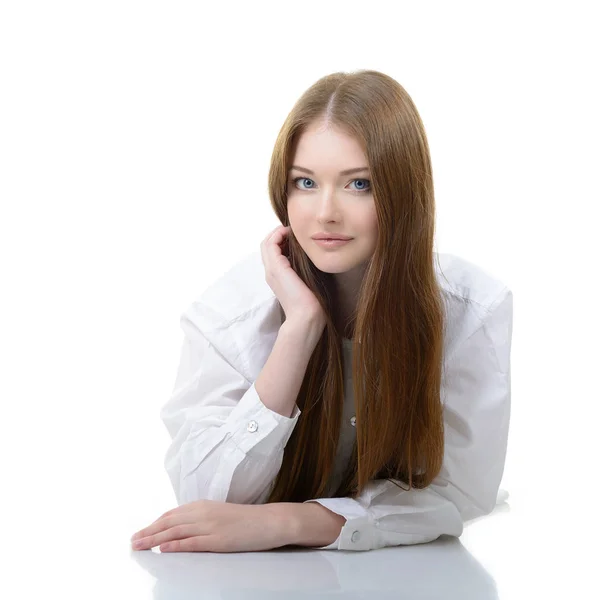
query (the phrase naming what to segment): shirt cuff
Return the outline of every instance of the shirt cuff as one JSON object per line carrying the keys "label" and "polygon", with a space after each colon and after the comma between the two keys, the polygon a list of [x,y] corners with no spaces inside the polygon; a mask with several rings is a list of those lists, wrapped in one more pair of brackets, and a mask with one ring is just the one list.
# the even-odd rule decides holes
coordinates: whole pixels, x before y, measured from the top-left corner
{"label": "shirt cuff", "polygon": [[317,502],[332,511],[346,518],[346,522],[342,528],[340,533],[337,539],[329,545],[315,548],[325,550],[331,549],[359,551],[369,550],[374,547],[373,542],[373,538],[377,525],[374,519],[364,507],[355,499],[341,497],[343,498],[326,498],[307,500],[305,502]]}
{"label": "shirt cuff", "polygon": [[251,386],[230,412],[227,422],[223,426],[223,432],[230,433],[234,443],[243,453],[249,453],[263,440],[268,437],[270,448],[285,447],[295,427],[301,412],[296,403],[291,417],[282,415],[270,409],[262,402],[255,388],[255,382]]}

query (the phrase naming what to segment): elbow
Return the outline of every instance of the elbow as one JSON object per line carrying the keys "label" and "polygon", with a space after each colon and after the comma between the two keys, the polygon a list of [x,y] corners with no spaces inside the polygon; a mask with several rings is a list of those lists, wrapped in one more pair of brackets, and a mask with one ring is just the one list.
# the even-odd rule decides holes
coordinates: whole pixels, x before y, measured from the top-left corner
{"label": "elbow", "polygon": [[447,481],[443,485],[433,484],[431,489],[454,505],[463,523],[467,521],[485,516],[491,513],[494,509],[496,501],[496,494],[492,499],[492,494],[482,493],[475,494],[469,493],[453,484]]}
{"label": "elbow", "polygon": [[184,477],[175,491],[178,505],[186,504],[203,500],[208,500],[226,502],[227,490],[223,491],[217,488],[209,482],[204,485],[200,484],[195,478]]}
{"label": "elbow", "polygon": [[228,485],[215,480],[200,480],[194,477],[184,477],[175,485],[173,485],[178,505],[181,505],[202,500],[207,500],[232,503],[237,504],[258,504],[263,495],[257,492],[254,485],[250,482],[235,480]]}
{"label": "elbow", "polygon": [[461,517],[464,522],[483,517],[488,515],[495,509],[495,499],[487,498],[483,498],[475,499],[471,497],[466,497],[463,502],[460,503],[459,510]]}
{"label": "elbow", "polygon": [[282,453],[276,455],[275,462],[265,461],[264,457],[252,458],[237,450],[225,459],[222,454],[213,453],[211,460],[198,465],[186,466],[185,459],[187,455],[176,455],[164,463],[175,493],[178,505],[204,500],[208,500],[241,504],[258,504],[264,502],[281,465]]}
{"label": "elbow", "polygon": [[191,471],[185,468],[181,456],[175,456],[169,461],[165,461],[165,468],[167,472],[179,506],[193,502],[203,500],[226,501],[227,489],[224,490],[217,479],[218,473],[218,469],[211,469],[204,465],[201,465]]}

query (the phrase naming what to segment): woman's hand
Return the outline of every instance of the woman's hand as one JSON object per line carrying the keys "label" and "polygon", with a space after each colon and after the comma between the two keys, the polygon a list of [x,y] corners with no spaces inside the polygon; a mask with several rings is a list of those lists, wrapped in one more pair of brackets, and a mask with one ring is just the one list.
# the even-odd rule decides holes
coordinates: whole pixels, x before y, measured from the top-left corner
{"label": "woman's hand", "polygon": [[289,237],[291,230],[291,226],[281,226],[276,228],[267,235],[261,244],[261,252],[262,260],[265,271],[265,280],[276,296],[286,316],[286,321],[292,321],[299,319],[303,321],[308,318],[319,324],[324,329],[326,321],[322,307],[314,294],[294,270],[288,258]]}
{"label": "woman's hand", "polygon": [[[275,504],[253,505],[236,504],[210,500],[202,500],[182,505],[165,513],[150,525],[132,536],[132,549],[137,550],[150,549],[159,545],[161,552],[234,552],[263,551],[291,544],[291,533],[281,512],[274,509]],[[135,541],[142,541],[141,547],[135,547]]]}

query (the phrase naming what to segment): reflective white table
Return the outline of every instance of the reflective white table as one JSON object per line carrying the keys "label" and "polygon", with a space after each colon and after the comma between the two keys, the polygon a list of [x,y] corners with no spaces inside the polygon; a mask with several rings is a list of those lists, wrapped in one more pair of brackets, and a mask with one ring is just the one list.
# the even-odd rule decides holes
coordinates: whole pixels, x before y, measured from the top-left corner
{"label": "reflective white table", "polygon": [[[505,600],[561,597],[598,598],[598,537],[597,484],[592,471],[584,471],[585,463],[568,460],[550,440],[556,428],[541,429],[529,442],[530,448],[514,444],[510,453],[515,457],[501,486],[511,495],[489,515],[468,522],[460,539],[444,536],[430,543],[359,552],[290,547],[264,552],[224,553],[161,553],[159,549],[132,551],[130,536],[176,506],[174,494],[162,465],[165,442],[152,412],[144,423],[133,407],[123,421],[115,422],[113,410],[82,413],[77,427],[59,434],[57,429],[44,427],[44,419],[35,420],[35,445],[25,446],[20,435],[5,454],[2,526],[0,597],[15,600],[56,596],[63,599],[138,600],[313,598],[376,598]],[[569,472],[568,480],[559,474]]]}

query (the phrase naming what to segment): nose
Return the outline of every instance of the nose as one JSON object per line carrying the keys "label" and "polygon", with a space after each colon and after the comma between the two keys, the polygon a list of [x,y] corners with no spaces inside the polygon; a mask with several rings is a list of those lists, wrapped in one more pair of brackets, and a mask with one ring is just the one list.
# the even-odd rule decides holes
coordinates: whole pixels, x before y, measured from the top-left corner
{"label": "nose", "polygon": [[320,222],[324,222],[332,220],[336,220],[339,216],[339,209],[336,198],[335,191],[331,189],[324,189],[324,191],[320,194],[318,199],[317,218]]}

